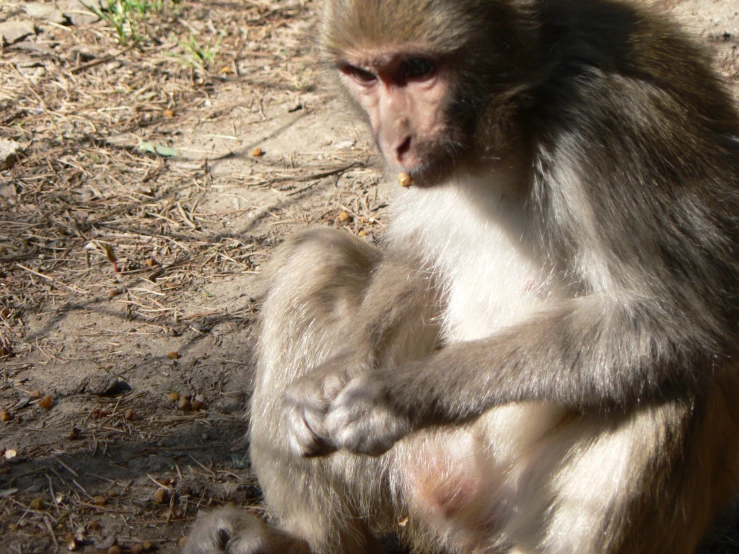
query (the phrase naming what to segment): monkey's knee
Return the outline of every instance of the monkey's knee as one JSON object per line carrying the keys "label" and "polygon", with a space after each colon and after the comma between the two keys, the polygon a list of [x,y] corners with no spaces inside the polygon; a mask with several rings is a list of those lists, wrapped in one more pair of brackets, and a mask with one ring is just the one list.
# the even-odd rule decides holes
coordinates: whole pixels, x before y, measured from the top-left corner
{"label": "monkey's knee", "polygon": [[310,550],[306,542],[268,525],[256,517],[236,508],[228,507],[217,510],[199,518],[190,534],[186,547],[181,554],[310,554]]}
{"label": "monkey's knee", "polygon": [[268,300],[280,295],[298,299],[305,297],[313,299],[317,302],[328,300],[334,294],[359,295],[371,276],[372,269],[380,260],[382,255],[379,249],[344,232],[331,229],[317,228],[300,233],[291,238],[280,248],[268,270],[270,277]]}
{"label": "monkey's knee", "polygon": [[263,305],[261,343],[265,351],[306,353],[317,358],[310,363],[318,363],[339,345],[371,277],[373,269],[383,256],[378,249],[342,231],[326,229],[314,229],[299,234],[288,241],[276,256],[269,271],[267,294]]}

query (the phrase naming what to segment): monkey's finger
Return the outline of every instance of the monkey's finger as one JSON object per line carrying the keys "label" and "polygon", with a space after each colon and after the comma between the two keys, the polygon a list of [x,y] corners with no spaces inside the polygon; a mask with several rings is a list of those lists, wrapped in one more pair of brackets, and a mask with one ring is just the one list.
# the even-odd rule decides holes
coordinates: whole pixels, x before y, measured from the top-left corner
{"label": "monkey's finger", "polygon": [[302,415],[304,425],[310,432],[313,438],[312,449],[309,454],[304,454],[304,456],[309,457],[326,455],[336,451],[338,449],[334,443],[330,438],[323,423],[325,416],[324,410],[319,413],[309,410],[304,410]]}
{"label": "monkey's finger", "polygon": [[322,436],[312,428],[303,411],[294,410],[290,417],[290,435],[289,439],[291,450],[296,456],[303,457],[312,457],[328,455],[337,449],[328,438]]}
{"label": "monkey's finger", "polygon": [[328,413],[326,424],[333,442],[342,449],[358,454],[377,456],[384,454],[396,443],[396,433],[387,431],[394,425],[388,425],[388,418],[381,408],[362,413],[340,407]]}
{"label": "monkey's finger", "polygon": [[395,413],[387,403],[383,380],[377,373],[371,375],[367,374],[352,380],[331,405],[326,416],[323,420],[323,428],[336,446],[356,453],[377,456],[386,452],[401,438],[411,431],[410,423],[407,418]]}
{"label": "monkey's finger", "polygon": [[337,397],[347,384],[348,379],[345,373],[332,373],[327,375],[324,379],[321,385],[322,395],[323,400],[327,402],[325,409],[327,412],[328,408],[328,403],[332,402]]}

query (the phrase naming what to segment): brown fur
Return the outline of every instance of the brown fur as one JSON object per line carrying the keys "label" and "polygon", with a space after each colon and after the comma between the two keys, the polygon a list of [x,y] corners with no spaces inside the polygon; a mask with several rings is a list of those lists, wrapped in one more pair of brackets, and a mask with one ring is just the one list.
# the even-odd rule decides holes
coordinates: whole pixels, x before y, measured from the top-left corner
{"label": "brown fur", "polygon": [[359,113],[364,113],[387,160],[390,178],[401,170],[412,176],[413,186],[399,192],[383,251],[339,231],[309,230],[288,242],[279,255],[264,305],[251,433],[253,463],[277,529],[255,524],[236,511],[217,512],[197,524],[186,553],[270,554],[293,549],[328,554],[382,553],[379,535],[395,533],[418,551],[535,554],[690,554],[735,491],[739,477],[739,327],[739,116],[699,49],[674,25],[630,3],[603,0],[326,0],[322,28],[322,59]]}

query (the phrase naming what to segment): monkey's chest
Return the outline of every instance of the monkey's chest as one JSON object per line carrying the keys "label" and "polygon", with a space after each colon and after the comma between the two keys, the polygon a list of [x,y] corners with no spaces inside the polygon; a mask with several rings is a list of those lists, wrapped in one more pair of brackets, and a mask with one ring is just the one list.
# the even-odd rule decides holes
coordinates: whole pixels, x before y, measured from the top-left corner
{"label": "monkey's chest", "polygon": [[390,232],[391,240],[417,241],[429,266],[441,284],[445,305],[442,324],[446,341],[451,342],[481,339],[500,329],[520,322],[527,316],[541,309],[546,301],[556,295],[557,284],[541,263],[536,260],[524,238],[527,224],[524,211],[501,186],[497,188],[489,183],[465,183],[464,185],[433,190],[410,191],[399,199]]}
{"label": "monkey's chest", "polygon": [[500,329],[522,321],[526,316],[540,309],[549,293],[549,284],[543,275],[542,269],[523,253],[523,248],[506,233],[488,226],[483,232],[471,235],[472,241],[460,237],[458,247],[452,250],[443,250],[436,253],[436,266],[444,285],[445,307],[443,322],[445,337],[450,342],[472,340],[482,338]]}

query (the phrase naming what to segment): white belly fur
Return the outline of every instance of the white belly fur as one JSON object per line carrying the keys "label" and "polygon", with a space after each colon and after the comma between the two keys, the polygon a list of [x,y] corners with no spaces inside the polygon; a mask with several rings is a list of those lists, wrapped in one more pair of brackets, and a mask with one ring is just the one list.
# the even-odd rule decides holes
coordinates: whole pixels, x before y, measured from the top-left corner
{"label": "white belly fur", "polygon": [[[541,527],[553,508],[551,497],[558,496],[554,519],[567,513],[569,539],[556,546],[550,543],[551,552],[565,552],[575,544],[588,548],[580,539],[589,533],[600,510],[584,511],[582,507],[583,485],[599,487],[598,502],[607,503],[617,494],[622,475],[629,463],[628,445],[623,443],[617,430],[610,436],[594,435],[590,450],[580,452],[580,461],[573,459],[564,470],[559,464],[568,454],[563,436],[587,431],[592,425],[584,420],[566,425],[567,429],[558,427],[567,411],[554,405],[528,403],[500,407],[489,411],[466,432],[464,440],[454,442],[456,450],[439,459],[439,454],[448,443],[445,433],[460,433],[460,429],[423,432],[404,441],[396,453],[411,477],[401,477],[412,510],[433,521],[433,525],[451,544],[472,550],[492,539],[475,536],[475,521],[466,521],[469,513],[488,505],[496,540],[522,543],[553,531]],[[498,184],[471,181],[455,187],[402,190],[395,202],[389,238],[402,244],[419,244],[429,267],[442,280],[447,306],[441,323],[446,343],[481,339],[504,327],[514,325],[564,293],[552,275],[534,259],[522,241],[520,211],[503,177]],[[429,508],[429,495],[447,498],[451,492],[437,485],[439,475],[453,488],[463,481],[471,484],[459,490],[472,496],[470,510],[446,513],[446,508]],[[599,467],[599,462],[615,450],[621,450],[621,456],[611,458],[610,467]],[[567,510],[582,512],[575,518]],[[572,529],[573,520],[583,528]],[[427,473],[429,488],[423,488]]]}
{"label": "white belly fur", "polygon": [[552,293],[553,283],[542,267],[528,253],[521,235],[521,211],[505,183],[498,185],[470,180],[462,186],[447,186],[429,190],[411,188],[396,199],[389,240],[405,244],[419,244],[428,264],[441,279],[447,304],[442,323],[446,342],[457,342],[482,338],[503,327],[516,323],[541,306],[543,301]]}

